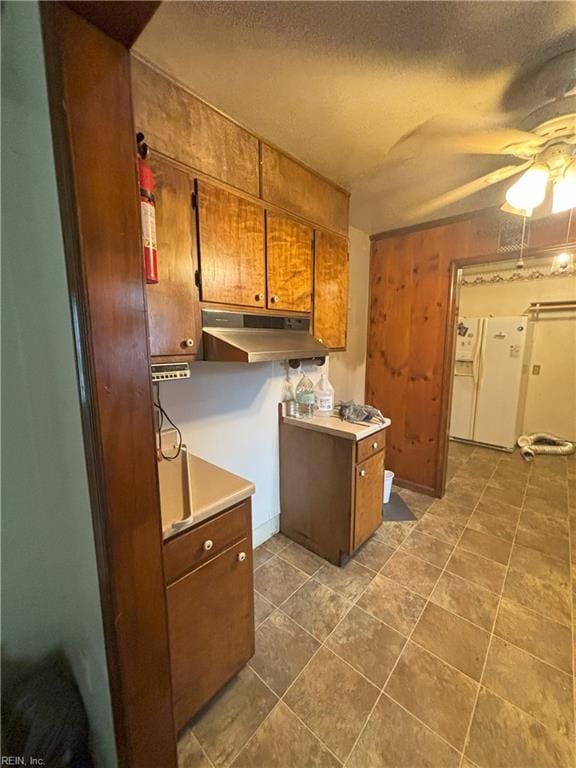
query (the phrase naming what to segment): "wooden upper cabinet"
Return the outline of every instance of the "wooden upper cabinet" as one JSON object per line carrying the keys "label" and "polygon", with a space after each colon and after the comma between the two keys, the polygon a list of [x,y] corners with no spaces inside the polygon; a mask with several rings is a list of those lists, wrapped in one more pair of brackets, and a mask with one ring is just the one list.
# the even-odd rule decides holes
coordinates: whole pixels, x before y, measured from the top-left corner
{"label": "wooden upper cabinet", "polygon": [[347,239],[334,234],[316,230],[315,235],[314,300],[314,317],[313,322],[314,336],[328,347],[334,349],[345,349],[346,343],[348,296],[348,243]]}
{"label": "wooden upper cabinet", "polygon": [[349,194],[276,149],[263,143],[261,149],[261,171],[262,177],[261,196],[266,201],[326,228],[347,235],[348,227]]}
{"label": "wooden upper cabinet", "polygon": [[268,308],[292,311],[311,312],[312,299],[313,229],[291,218],[267,211],[266,241],[267,245],[267,268]]}
{"label": "wooden upper cabinet", "polygon": [[259,193],[259,142],[256,137],[196,97],[166,76],[132,56],[131,61],[132,95],[136,130],[142,131],[149,146],[166,156],[257,197]]}
{"label": "wooden upper cabinet", "polygon": [[155,187],[159,283],[147,285],[147,304],[149,320],[150,348],[151,356],[196,355],[200,338],[200,319],[198,291],[195,284],[195,229],[191,198],[193,183],[187,174],[165,161],[152,156],[149,161],[154,175]]}
{"label": "wooden upper cabinet", "polygon": [[265,212],[260,205],[202,180],[196,180],[196,186],[198,217],[199,253],[201,276],[201,299],[206,302],[266,308]]}

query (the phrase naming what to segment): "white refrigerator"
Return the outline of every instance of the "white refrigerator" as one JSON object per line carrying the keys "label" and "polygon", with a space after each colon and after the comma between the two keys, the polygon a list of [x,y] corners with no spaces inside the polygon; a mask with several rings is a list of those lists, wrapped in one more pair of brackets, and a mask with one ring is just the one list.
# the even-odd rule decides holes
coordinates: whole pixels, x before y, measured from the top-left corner
{"label": "white refrigerator", "polygon": [[528,318],[524,316],[506,317],[459,317],[457,329],[450,431],[450,437],[471,441],[512,451],[520,433],[527,374]]}

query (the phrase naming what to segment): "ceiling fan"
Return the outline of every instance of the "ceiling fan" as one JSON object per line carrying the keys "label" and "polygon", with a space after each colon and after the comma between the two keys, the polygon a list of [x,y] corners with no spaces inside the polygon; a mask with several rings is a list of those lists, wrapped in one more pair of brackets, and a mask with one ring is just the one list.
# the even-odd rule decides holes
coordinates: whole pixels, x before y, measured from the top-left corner
{"label": "ceiling fan", "polygon": [[[541,103],[521,120],[522,130],[504,127],[489,130],[481,128],[470,132],[455,124],[453,119],[433,118],[403,137],[392,149],[390,155],[398,159],[428,152],[461,154],[504,155],[516,158],[522,162],[508,164],[474,180],[416,206],[411,212],[416,217],[423,217],[504,180],[520,176],[507,190],[503,210],[523,216],[529,216],[545,202],[550,203],[553,214],[576,206],[576,51],[568,51],[548,61],[513,87],[517,94],[520,89]],[[487,120],[480,118],[476,121],[485,125]]]}

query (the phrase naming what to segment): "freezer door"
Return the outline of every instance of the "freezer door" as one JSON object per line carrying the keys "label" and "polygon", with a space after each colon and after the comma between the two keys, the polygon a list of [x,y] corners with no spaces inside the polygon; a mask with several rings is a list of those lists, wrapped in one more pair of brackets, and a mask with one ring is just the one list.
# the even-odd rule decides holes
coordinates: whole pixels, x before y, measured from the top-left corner
{"label": "freezer door", "polygon": [[527,329],[527,318],[522,316],[487,318],[485,323],[479,369],[479,380],[473,436],[475,441],[512,450],[517,438],[517,421]]}
{"label": "freezer door", "polygon": [[459,317],[458,322],[455,349],[454,378],[453,382],[451,416],[449,433],[450,437],[471,440],[473,436],[474,416],[475,416],[478,376],[483,324],[483,318],[473,317],[474,318]]}
{"label": "freezer door", "polygon": [[473,361],[479,352],[481,337],[481,333],[483,318],[477,317],[459,317],[457,328],[455,350],[455,362]]}

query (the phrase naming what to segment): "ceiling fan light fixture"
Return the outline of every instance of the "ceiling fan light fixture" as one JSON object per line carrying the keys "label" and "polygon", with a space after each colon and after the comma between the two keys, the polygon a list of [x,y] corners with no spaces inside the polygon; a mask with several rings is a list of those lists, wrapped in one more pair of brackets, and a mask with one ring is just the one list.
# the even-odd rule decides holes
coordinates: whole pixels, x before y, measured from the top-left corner
{"label": "ceiling fan light fixture", "polygon": [[546,196],[546,191],[550,173],[545,166],[533,165],[506,191],[506,200],[508,204],[514,208],[531,213],[533,209],[541,205]]}
{"label": "ceiling fan light fixture", "polygon": [[568,251],[563,251],[556,256],[555,260],[557,268],[563,271],[563,270],[567,269],[570,264],[572,260],[572,254]]}
{"label": "ceiling fan light fixture", "polygon": [[563,176],[556,181],[553,187],[553,192],[552,213],[559,213],[567,210],[576,207],[576,164],[572,163],[566,170]]}

